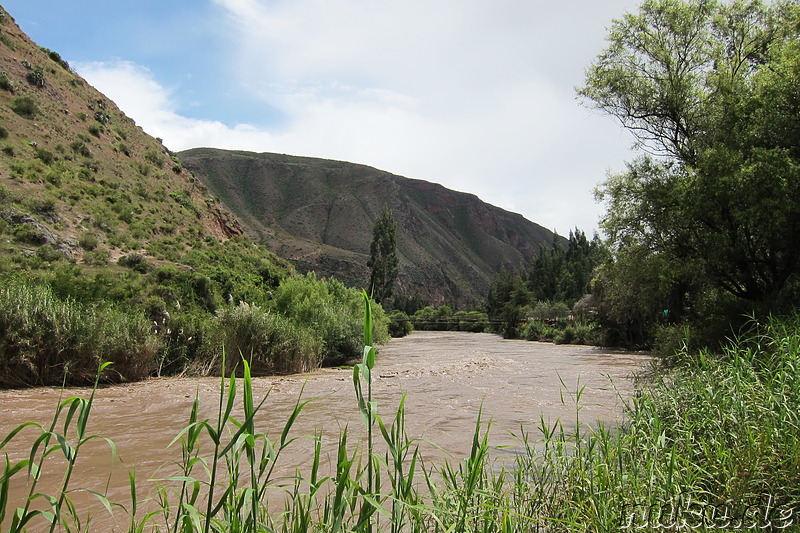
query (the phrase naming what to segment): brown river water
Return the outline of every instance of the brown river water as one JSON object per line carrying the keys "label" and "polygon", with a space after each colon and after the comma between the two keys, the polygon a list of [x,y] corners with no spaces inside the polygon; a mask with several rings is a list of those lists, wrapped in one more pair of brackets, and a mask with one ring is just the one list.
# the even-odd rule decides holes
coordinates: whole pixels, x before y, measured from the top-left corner
{"label": "brown river water", "polygon": [[[373,373],[373,392],[379,415],[389,425],[402,396],[406,394],[406,428],[410,438],[420,438],[420,448],[428,464],[462,460],[469,452],[480,409],[484,421],[491,419],[490,442],[499,461],[513,455],[521,426],[536,439],[540,420],[561,420],[568,429],[575,426],[576,414],[582,423],[613,423],[623,418],[624,405],[634,392],[636,373],[646,370],[650,359],[647,355],[611,351],[592,347],[506,340],[494,335],[451,332],[414,332],[408,338],[394,339],[380,349]],[[219,396],[220,378],[162,378],[98,389],[86,432],[113,440],[118,457],[113,466],[109,444],[98,438],[82,448],[69,486],[106,493],[111,501],[127,505],[131,498],[127,471],[134,470],[141,495],[152,495],[152,480],[175,474],[174,462],[180,459],[180,444],[168,445],[188,421],[192,402],[197,394],[201,403],[201,417],[214,418]],[[302,399],[312,401],[305,406],[289,436],[299,437],[281,456],[282,475],[293,475],[295,467],[309,472],[313,448],[312,434],[321,434],[325,457],[335,456],[339,433],[347,425],[353,440],[363,433],[363,423],[357,406],[350,369],[322,369],[309,374],[255,378],[252,383],[257,400],[270,393],[255,422],[256,431],[277,440],[302,390]],[[88,397],[88,389],[37,389],[0,391],[0,439],[23,422],[49,423],[60,395]],[[81,489],[71,495],[75,501],[93,510],[93,531],[112,530],[114,522],[99,502]],[[37,434],[28,427],[4,449],[13,464],[26,457]],[[38,489],[57,496],[63,469],[54,455],[52,475],[45,475]],[[17,474],[10,495],[9,510],[21,505],[27,491],[24,474]],[[117,527],[125,527],[125,514],[116,510]],[[577,390],[583,389],[579,407],[574,400]]]}

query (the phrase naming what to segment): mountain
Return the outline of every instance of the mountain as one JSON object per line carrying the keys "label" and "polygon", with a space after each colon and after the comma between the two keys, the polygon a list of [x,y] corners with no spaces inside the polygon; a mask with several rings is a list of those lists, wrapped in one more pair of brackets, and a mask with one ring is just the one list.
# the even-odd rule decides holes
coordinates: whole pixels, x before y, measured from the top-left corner
{"label": "mountain", "polygon": [[0,256],[19,261],[19,255],[43,255],[55,260],[60,257],[79,263],[104,263],[134,251],[164,260],[178,258],[192,238],[212,236],[221,239],[244,234],[239,222],[210,195],[203,184],[182,167],[178,159],[156,139],[148,135],[113,103],[74,72],[58,53],[35,45],[21,30],[10,15],[0,8],[0,233],[5,237],[0,244]]}
{"label": "mountain", "polygon": [[366,286],[369,275],[367,264],[374,223],[385,205],[389,207],[398,225],[397,246],[400,265],[395,293],[409,298],[416,294],[435,304],[475,305],[485,298],[491,280],[499,270],[517,268],[529,262],[541,249],[553,245],[554,233],[518,215],[488,204],[473,195],[454,191],[434,183],[403,177],[362,165],[338,161],[276,154],[197,148],[177,153],[181,160],[240,221],[249,235],[283,258],[288,259],[301,271],[314,271],[323,276],[334,276],[353,286]]}

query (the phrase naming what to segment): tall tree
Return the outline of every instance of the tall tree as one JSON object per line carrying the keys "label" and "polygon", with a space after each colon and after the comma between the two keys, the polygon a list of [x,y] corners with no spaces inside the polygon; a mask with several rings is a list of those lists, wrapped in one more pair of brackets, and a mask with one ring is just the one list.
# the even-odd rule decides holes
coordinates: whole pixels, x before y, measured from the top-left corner
{"label": "tall tree", "polygon": [[791,277],[800,270],[800,41],[800,3],[787,0],[766,5],[758,0],[735,0],[729,4],[710,0],[646,0],[635,13],[614,21],[608,36],[609,46],[587,70],[586,84],[578,93],[596,107],[615,117],[634,134],[644,154],[599,187],[598,196],[609,203],[602,223],[618,255],[627,249],[662,254],[703,274],[718,287],[757,306],[770,307]]}
{"label": "tall tree", "polygon": [[370,290],[376,302],[383,302],[390,298],[393,292],[393,288],[398,272],[398,261],[396,249],[396,232],[397,226],[389,207],[385,206],[373,229],[373,238],[370,248],[370,258],[367,266],[371,268],[370,285]]}

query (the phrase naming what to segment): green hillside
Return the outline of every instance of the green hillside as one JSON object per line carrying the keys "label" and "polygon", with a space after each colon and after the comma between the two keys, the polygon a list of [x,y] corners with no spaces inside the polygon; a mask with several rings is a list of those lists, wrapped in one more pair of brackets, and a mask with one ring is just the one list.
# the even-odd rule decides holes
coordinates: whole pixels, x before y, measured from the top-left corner
{"label": "green hillside", "polygon": [[[252,361],[255,372],[296,372],[358,355],[359,323],[362,305],[359,294],[336,282],[298,276],[293,266],[244,237],[241,225],[160,141],[149,136],[114,104],[75,73],[57,53],[33,44],[6,11],[0,10],[0,386],[70,382],[81,383],[91,379],[102,361],[116,362],[105,375],[106,380],[130,380],[157,374],[215,372],[221,368],[222,347],[227,348],[229,364],[241,352]],[[304,305],[309,298],[318,302],[313,310]]]}

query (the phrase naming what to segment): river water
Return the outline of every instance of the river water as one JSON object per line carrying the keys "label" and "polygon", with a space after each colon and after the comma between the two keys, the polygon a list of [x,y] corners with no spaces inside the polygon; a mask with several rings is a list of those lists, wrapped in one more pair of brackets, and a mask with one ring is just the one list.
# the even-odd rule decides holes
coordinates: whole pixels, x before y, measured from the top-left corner
{"label": "river water", "polygon": [[[625,403],[634,392],[634,374],[647,369],[648,356],[589,347],[508,340],[493,335],[452,332],[415,332],[406,338],[394,339],[380,349],[374,372],[373,392],[379,415],[389,424],[402,396],[406,394],[406,428],[410,437],[420,439],[422,453],[428,462],[456,461],[468,454],[480,410],[484,421],[491,419],[490,444],[500,447],[496,456],[513,453],[521,426],[535,438],[542,418],[550,424],[560,418],[566,427],[574,427],[577,415],[582,423],[621,421]],[[96,439],[83,448],[69,486],[106,493],[112,502],[130,501],[127,470],[135,470],[140,492],[148,493],[149,479],[175,474],[173,463],[180,459],[180,445],[168,445],[187,423],[194,396],[199,396],[202,417],[214,417],[219,396],[220,378],[162,378],[97,390],[87,432],[113,440],[118,457],[113,467],[111,450],[105,440]],[[324,454],[335,456],[337,439],[345,426],[358,435],[363,423],[355,400],[351,369],[321,369],[311,374],[254,378],[253,385],[256,398],[270,393],[255,422],[256,430],[277,440],[299,396],[311,402],[305,406],[290,435],[299,438],[281,456],[286,475],[291,475],[297,465],[302,471],[310,469],[313,441],[302,437],[321,433]],[[48,423],[60,396],[88,396],[90,390],[38,388],[34,389],[0,391],[0,439],[22,422]],[[37,432],[30,427],[19,434],[3,451],[13,463],[26,457]],[[63,471],[54,456],[53,474],[43,478],[39,489],[56,495]],[[10,495],[10,508],[17,507],[27,493],[23,475],[18,473]],[[97,521],[101,524],[107,514],[100,503],[87,495]],[[79,491],[72,495],[79,503],[87,493]],[[581,391],[580,404],[575,403],[576,391]]]}

